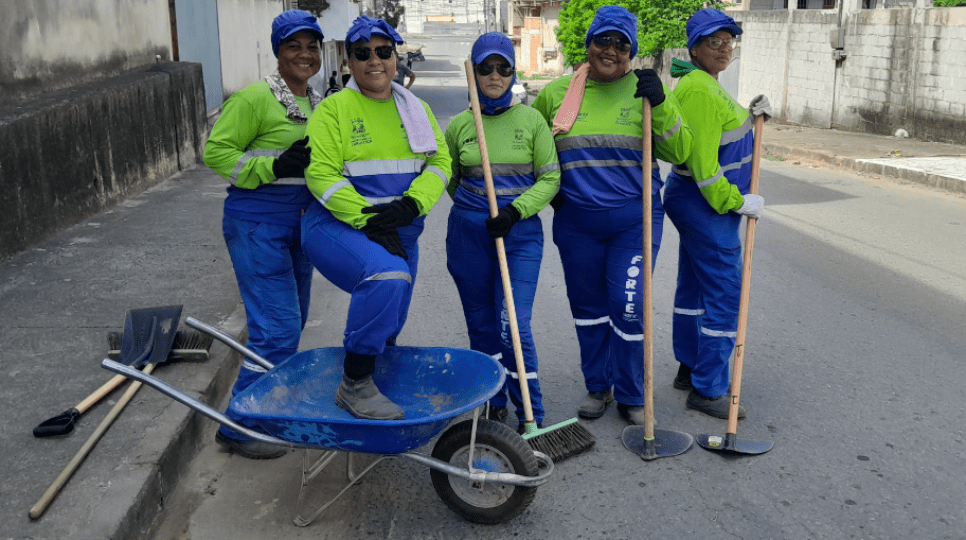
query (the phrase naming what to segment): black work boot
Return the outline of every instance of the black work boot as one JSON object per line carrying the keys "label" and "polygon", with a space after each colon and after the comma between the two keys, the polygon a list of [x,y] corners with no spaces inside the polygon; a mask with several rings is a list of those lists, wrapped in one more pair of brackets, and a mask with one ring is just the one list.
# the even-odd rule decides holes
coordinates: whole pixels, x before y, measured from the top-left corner
{"label": "black work boot", "polygon": [[[630,406],[622,403],[617,403],[617,410],[620,416],[631,425],[645,426],[645,406]],[[657,423],[655,420],[654,427],[656,427]]]}
{"label": "black work boot", "polygon": [[691,376],[692,368],[682,363],[681,362],[676,376],[673,382],[673,388],[681,390],[690,390],[693,388],[691,380]]}
{"label": "black work boot", "polygon": [[597,418],[602,417],[608,404],[614,401],[612,390],[608,390],[604,392],[589,392],[580,405],[578,409],[578,416],[585,418]]}
{"label": "black work boot", "polygon": [[[730,403],[730,395],[728,394],[714,398],[709,398],[701,395],[696,390],[692,389],[689,394],[686,401],[686,407],[720,419],[728,419]],[[738,410],[738,418],[743,419],[746,415],[745,409],[739,405]]]}
{"label": "black work boot", "polygon": [[490,406],[489,408],[488,417],[489,419],[498,421],[503,422],[508,416],[509,411],[507,406]]}
{"label": "black work boot", "polygon": [[370,374],[356,381],[344,375],[336,394],[335,401],[338,406],[348,411],[358,418],[377,420],[395,420],[404,418],[404,411],[382,394],[376,386]]}

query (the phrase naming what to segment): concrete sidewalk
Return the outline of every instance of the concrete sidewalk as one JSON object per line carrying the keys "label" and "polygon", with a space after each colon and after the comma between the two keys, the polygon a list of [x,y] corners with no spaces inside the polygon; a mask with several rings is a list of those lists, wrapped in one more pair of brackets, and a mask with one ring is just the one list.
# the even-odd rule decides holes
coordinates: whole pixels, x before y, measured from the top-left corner
{"label": "concrete sidewalk", "polygon": [[966,193],[966,146],[922,141],[913,139],[853,133],[830,129],[823,129],[773,122],[766,122],[762,142],[762,149],[765,156],[805,159],[874,176],[913,182],[957,193]]}
{"label": "concrete sidewalk", "polygon": [[[0,425],[0,539],[116,539],[140,537],[163,506],[184,464],[194,456],[200,436],[200,419],[190,409],[151,389],[142,389],[121,414],[38,521],[29,520],[27,514],[107,414],[124,390],[118,390],[84,414],[73,434],[61,439],[37,439],[30,433],[35,425],[72,407],[114,375],[99,365],[107,353],[106,333],[122,329],[127,310],[183,303],[185,316],[193,316],[238,336],[244,331],[244,316],[220,227],[225,182],[203,165],[172,177],[120,205],[0,263],[0,366],[4,367],[0,398],[4,410]],[[763,146],[767,156],[810,160],[878,176],[918,182],[961,193],[966,192],[966,147],[801,127],[768,122]],[[203,364],[169,363],[155,370],[159,377],[210,404],[220,404],[227,393],[239,358],[217,343],[209,360]]]}
{"label": "concrete sidewalk", "polygon": [[[140,388],[37,522],[29,520],[28,512],[63,470],[127,388],[122,386],[82,415],[73,433],[63,438],[33,438],[32,431],[37,424],[75,406],[115,374],[99,366],[108,353],[107,332],[122,330],[129,309],[183,304],[183,317],[192,316],[238,336],[244,329],[244,314],[220,228],[225,181],[203,166],[174,176],[121,204],[0,263],[0,365],[2,369],[0,441],[0,538],[33,539],[136,539],[162,507],[182,468],[193,457],[198,439],[200,416],[151,388]],[[217,342],[207,363],[176,362],[159,365],[154,374],[189,394],[216,405],[228,391],[238,359]]]}

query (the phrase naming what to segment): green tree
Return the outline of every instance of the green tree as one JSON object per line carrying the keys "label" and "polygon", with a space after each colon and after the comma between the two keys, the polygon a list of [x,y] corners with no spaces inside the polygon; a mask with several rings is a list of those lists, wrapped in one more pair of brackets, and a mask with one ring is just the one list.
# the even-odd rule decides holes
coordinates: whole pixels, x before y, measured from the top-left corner
{"label": "green tree", "polygon": [[575,65],[586,60],[585,40],[587,31],[598,8],[605,5],[622,5],[638,17],[638,39],[639,45],[638,56],[649,56],[670,48],[683,48],[687,45],[686,23],[692,14],[703,7],[723,8],[726,4],[715,0],[708,2],[704,0],[625,0],[621,1],[605,0],[565,0],[559,16],[560,26],[556,29],[557,39],[563,46],[563,52],[569,65]]}

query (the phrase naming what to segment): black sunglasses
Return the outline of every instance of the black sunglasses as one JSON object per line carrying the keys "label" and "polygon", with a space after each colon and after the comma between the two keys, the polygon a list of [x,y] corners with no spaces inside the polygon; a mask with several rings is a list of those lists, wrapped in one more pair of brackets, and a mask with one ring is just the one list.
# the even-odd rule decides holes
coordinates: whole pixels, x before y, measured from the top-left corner
{"label": "black sunglasses", "polygon": [[375,48],[361,47],[355,47],[352,52],[356,59],[360,61],[368,61],[370,58],[373,51],[374,51],[379,59],[386,60],[394,56],[396,50],[391,46],[380,46]]}
{"label": "black sunglasses", "polygon": [[511,77],[514,73],[514,68],[508,64],[501,64],[484,63],[475,65],[475,70],[477,74],[483,77],[488,76],[496,69],[499,74],[503,77]]}
{"label": "black sunglasses", "polygon": [[612,45],[616,48],[617,51],[626,52],[630,50],[632,46],[631,42],[624,37],[619,37],[615,38],[607,35],[597,35],[592,38],[592,42],[600,48],[602,49],[606,49]]}

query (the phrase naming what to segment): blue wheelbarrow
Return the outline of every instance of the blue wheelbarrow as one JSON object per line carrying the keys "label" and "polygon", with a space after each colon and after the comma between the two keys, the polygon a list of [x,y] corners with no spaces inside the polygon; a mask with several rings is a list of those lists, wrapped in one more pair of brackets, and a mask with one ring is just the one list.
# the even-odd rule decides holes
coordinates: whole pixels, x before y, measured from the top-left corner
{"label": "blue wheelbarrow", "polygon": [[[382,392],[405,410],[405,420],[386,421],[358,419],[334,404],[334,397],[342,376],[343,348],[320,348],[297,353],[275,366],[214,327],[188,316],[185,324],[207,333],[270,370],[244,391],[233,397],[228,408],[240,423],[150,375],[108,358],[102,361],[102,367],[150,386],[210,418],[255,440],[304,450],[302,480],[294,524],[306,527],[385,458],[403,457],[429,467],[435,490],[446,506],[469,522],[487,524],[502,523],[520,514],[534,499],[537,487],[548,482],[555,466],[548,456],[532,449],[519,435],[505,424],[479,417],[483,406],[504,385],[504,370],[493,358],[475,351],[452,348],[389,347],[378,360],[373,378]],[[347,453],[348,485],[306,519],[301,515],[307,484],[342,452]],[[356,452],[381,456],[360,472],[354,471],[352,457]],[[438,437],[430,455],[414,451]],[[314,463],[309,457],[309,450],[323,450]],[[472,413],[471,419],[453,423],[463,413]]]}

